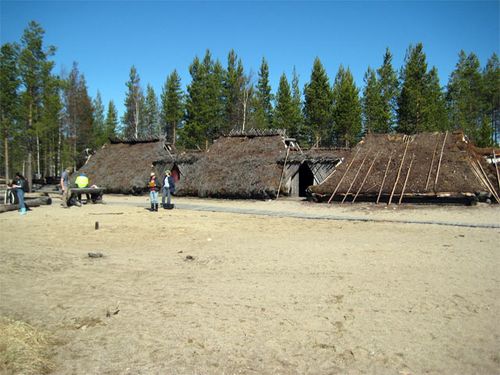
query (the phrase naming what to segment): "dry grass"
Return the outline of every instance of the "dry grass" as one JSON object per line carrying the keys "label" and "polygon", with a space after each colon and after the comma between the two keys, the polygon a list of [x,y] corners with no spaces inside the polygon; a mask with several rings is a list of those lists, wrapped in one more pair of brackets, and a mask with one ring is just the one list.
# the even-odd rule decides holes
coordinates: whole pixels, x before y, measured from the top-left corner
{"label": "dry grass", "polygon": [[50,348],[53,343],[51,336],[23,322],[12,320],[4,317],[0,317],[0,374],[21,374],[26,375],[37,374],[47,374],[54,369],[54,365],[51,361],[51,352]]}

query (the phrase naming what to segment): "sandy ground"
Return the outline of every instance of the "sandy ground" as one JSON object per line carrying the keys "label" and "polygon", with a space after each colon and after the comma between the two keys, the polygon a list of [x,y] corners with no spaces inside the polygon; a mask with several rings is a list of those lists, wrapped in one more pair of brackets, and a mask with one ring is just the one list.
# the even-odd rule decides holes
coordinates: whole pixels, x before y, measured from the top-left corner
{"label": "sandy ground", "polygon": [[[58,344],[54,347],[56,374],[500,374],[500,207],[481,205],[474,207],[376,207],[372,205],[321,205],[293,200],[263,202],[175,199],[179,209],[154,213],[147,211],[148,197],[105,196],[105,204],[62,209],[56,199],[53,205],[35,208],[24,217],[15,212],[0,214],[0,315],[23,321],[53,334]],[[102,252],[103,258],[88,258],[88,252]],[[310,218],[286,217],[302,212]],[[400,221],[428,222],[432,224],[406,223]]]}

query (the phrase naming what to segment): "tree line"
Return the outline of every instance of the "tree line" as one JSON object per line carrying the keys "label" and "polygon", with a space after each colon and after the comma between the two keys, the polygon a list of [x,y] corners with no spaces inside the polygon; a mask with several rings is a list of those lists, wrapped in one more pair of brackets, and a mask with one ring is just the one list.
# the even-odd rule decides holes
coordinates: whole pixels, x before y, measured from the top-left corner
{"label": "tree line", "polygon": [[387,48],[379,68],[368,67],[364,77],[364,88],[358,88],[348,67],[340,66],[334,80],[330,80],[320,59],[314,60],[309,81],[301,88],[295,68],[290,78],[282,74],[274,95],[270,84],[268,63],[264,57],[256,76],[245,70],[242,61],[232,49],[224,65],[207,50],[202,59],[196,56],[188,68],[191,78],[184,91],[179,73],[175,70],[168,75],[159,98],[150,84],[143,86],[137,69],[132,65],[126,86],[125,111],[121,119],[112,100],[105,106],[98,91],[94,99],[90,97],[84,75],[75,62],[69,74],[53,74],[55,47],[43,45],[44,29],[32,20],[25,30],[19,43],[7,43],[1,46],[0,61],[1,171],[8,178],[14,170],[23,170],[27,177],[57,176],[65,165],[79,166],[84,150],[98,148],[114,136],[129,138],[164,137],[179,148],[204,150],[215,138],[232,130],[261,129],[286,129],[288,135],[296,138],[305,147],[352,147],[366,133],[384,133],[399,132],[409,134],[427,131],[441,131],[461,129],[480,147],[499,144],[500,74],[498,57],[494,52],[483,68],[476,54],[460,51],[458,61],[445,88],[441,88],[437,68],[428,66],[422,43],[408,46],[402,68],[398,70],[392,65],[392,53]]}

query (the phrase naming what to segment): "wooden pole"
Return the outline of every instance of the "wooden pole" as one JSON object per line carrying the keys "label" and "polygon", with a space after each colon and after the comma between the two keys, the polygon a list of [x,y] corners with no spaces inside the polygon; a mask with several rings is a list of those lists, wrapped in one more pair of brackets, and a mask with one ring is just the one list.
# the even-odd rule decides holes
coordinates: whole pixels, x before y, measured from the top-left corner
{"label": "wooden pole", "polygon": [[389,205],[391,204],[392,200],[400,175],[405,158],[406,153],[408,148],[409,143],[409,139],[406,143],[406,145],[398,171],[394,185],[392,190],[388,204]]}
{"label": "wooden pole", "polygon": [[370,152],[370,149],[365,156],[356,174],[347,191],[344,196],[343,200],[341,202],[342,205],[346,199],[348,194],[349,194],[350,190],[354,184],[357,179],[358,176]]}
{"label": "wooden pole", "polygon": [[382,182],[380,188],[379,192],[376,202],[377,205],[379,202],[380,198],[383,188],[385,182],[392,157],[393,153],[391,152],[386,168]]}
{"label": "wooden pole", "polygon": [[433,154],[433,155],[430,166],[426,183],[425,190],[426,191],[427,191],[430,180],[430,178],[434,162],[437,149],[438,149],[439,141],[439,137],[438,140],[436,142],[435,148]]}
{"label": "wooden pole", "polygon": [[399,206],[402,202],[402,198],[403,200],[404,193],[407,183],[410,173],[411,169],[415,156],[415,154],[413,154],[410,163],[407,173],[402,190],[399,201],[398,200],[398,204]]}
{"label": "wooden pole", "polygon": [[290,147],[287,147],[286,155],[282,171],[280,178],[277,194],[276,199],[278,199],[280,192],[281,187],[284,174],[285,168],[286,168],[286,164],[289,153]]}
{"label": "wooden pole", "polygon": [[375,156],[364,178],[359,189],[358,190],[351,203],[354,203],[361,190],[365,183],[370,173],[372,168],[375,163],[380,152],[378,152]]}
{"label": "wooden pole", "polygon": [[436,175],[434,184],[434,188],[436,191],[436,188],[438,180],[442,158],[446,141],[448,133],[448,131],[446,131],[442,146],[439,160]]}
{"label": "wooden pole", "polygon": [[488,185],[491,190],[491,192],[495,198],[498,204],[499,202],[500,204],[500,198],[496,192],[496,191],[490,181],[481,164],[477,159],[476,161],[479,166]]}
{"label": "wooden pole", "polygon": [[360,148],[358,148],[354,156],[340,180],[334,191],[328,201],[329,204],[331,202],[339,187],[348,172],[354,161],[356,157],[359,152]]}

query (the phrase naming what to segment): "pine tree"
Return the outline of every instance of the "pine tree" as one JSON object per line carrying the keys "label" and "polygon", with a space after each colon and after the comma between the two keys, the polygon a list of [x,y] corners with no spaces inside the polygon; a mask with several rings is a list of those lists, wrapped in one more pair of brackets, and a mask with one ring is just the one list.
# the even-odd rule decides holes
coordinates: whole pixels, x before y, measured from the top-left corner
{"label": "pine tree", "polygon": [[398,80],[397,75],[392,66],[392,55],[389,49],[387,48],[383,58],[383,64],[377,71],[377,77],[382,103],[382,116],[375,132],[382,133],[387,133],[391,132],[395,125],[396,121],[396,112],[398,92]]}
{"label": "pine tree", "polygon": [[425,110],[426,112],[424,117],[427,119],[424,131],[445,131],[449,129],[448,117],[446,107],[445,96],[440,85],[437,69],[434,66],[427,75],[427,80],[425,96],[426,102]]}
{"label": "pine tree", "polygon": [[289,132],[289,136],[297,138],[297,140],[301,141],[305,138],[303,132],[303,127],[304,121],[302,109],[302,103],[301,94],[299,86],[299,79],[294,66],[292,74],[292,103],[290,117]]}
{"label": "pine tree", "polygon": [[123,130],[125,137],[131,137],[138,138],[144,136],[143,124],[141,123],[142,117],[142,113],[144,106],[144,97],[140,83],[140,78],[134,65],[133,67],[132,65],[129,76],[129,80],[126,84],[127,88],[127,92],[125,102],[125,113],[122,119],[124,126],[124,130]]}
{"label": "pine tree", "polygon": [[384,108],[384,102],[381,93],[380,83],[377,79],[376,72],[369,67],[364,77],[365,86],[363,91],[362,106],[364,133],[387,133],[389,129],[388,128]]}
{"label": "pine tree", "polygon": [[318,146],[324,139],[326,142],[332,125],[332,94],[328,77],[320,60],[316,57],[311,74],[310,82],[305,85],[304,92],[305,102],[304,106],[305,128],[305,133],[308,143],[314,143]]}
{"label": "pine tree", "polygon": [[181,80],[176,70],[175,70],[168,76],[164,85],[161,97],[161,111],[160,115],[162,126],[166,135],[168,140],[175,145],[177,136],[176,133],[178,127],[179,127],[184,116],[184,95],[181,88]]}
{"label": "pine tree", "polygon": [[480,63],[476,55],[472,53],[468,55],[462,50],[459,54],[459,60],[454,71],[451,74],[447,89],[447,101],[449,110],[451,126],[454,128],[462,129],[469,137],[472,141],[477,142],[480,138],[479,132],[483,123],[483,104],[482,100],[483,86],[483,82],[480,67]]}
{"label": "pine tree", "polygon": [[154,136],[159,138],[162,134],[160,126],[158,106],[158,100],[153,88],[149,83],[146,89],[146,95],[142,117],[143,130],[143,134],[150,137]]}
{"label": "pine tree", "polygon": [[234,50],[231,50],[228,55],[227,69],[226,69],[224,81],[224,88],[225,110],[226,118],[224,126],[224,131],[227,132],[234,128],[241,128],[243,119],[242,118],[243,112],[242,103],[242,99],[244,92],[245,79],[243,65],[241,59],[238,58]]}
{"label": "pine tree", "polygon": [[358,141],[361,134],[361,106],[359,98],[359,90],[355,85],[353,77],[349,69],[345,70],[341,65],[336,77],[333,92],[333,114],[334,130],[332,139],[335,145],[349,147],[353,145]]}
{"label": "pine tree", "polygon": [[285,74],[283,73],[280,78],[278,90],[276,96],[276,104],[274,112],[274,118],[273,123],[276,128],[281,129],[285,129],[290,135],[290,128],[292,120],[291,117],[293,105],[293,101],[289,83],[287,79]]}
{"label": "pine tree", "polygon": [[18,66],[19,48],[16,44],[7,44],[2,45],[0,52],[0,127],[3,140],[4,175],[7,181],[10,179],[10,157],[9,152],[10,138],[14,130],[18,113],[20,101],[18,93],[18,89],[20,85]]}
{"label": "pine tree", "polygon": [[415,46],[410,46],[407,51],[405,59],[405,64],[401,71],[400,80],[402,83],[401,93],[398,99],[398,106],[397,110],[398,116],[398,132],[412,134],[424,131],[429,129],[428,117],[426,117],[427,111],[426,107],[428,103],[426,98],[428,81],[427,66],[426,57],[423,51],[423,45],[419,43]]}
{"label": "pine tree", "polygon": [[93,111],[94,115],[93,122],[93,129],[95,142],[95,146],[99,147],[106,143],[107,139],[105,136],[105,114],[104,116],[105,109],[102,100],[101,95],[98,90],[96,96],[93,102]]}
{"label": "pine tree", "polygon": [[500,69],[499,58],[495,52],[489,59],[483,72],[484,94],[483,93],[486,119],[485,121],[489,124],[491,135],[491,141],[483,142],[487,144],[498,145],[500,141]]}
{"label": "pine tree", "polygon": [[108,140],[116,135],[119,123],[118,118],[118,114],[115,106],[113,101],[111,100],[108,105],[108,109],[106,115],[104,136],[106,140]]}
{"label": "pine tree", "polygon": [[255,98],[255,109],[254,120],[257,128],[270,128],[274,125],[272,124],[273,112],[272,103],[273,98],[269,81],[269,67],[265,58],[263,58],[259,72],[259,77],[256,89]]}
{"label": "pine tree", "polygon": [[[49,46],[47,50],[43,50],[43,37],[45,32],[38,23],[31,21],[25,30],[21,39],[21,50],[19,60],[19,66],[21,86],[21,98],[22,102],[20,111],[21,119],[24,125],[24,148],[26,151],[26,174],[30,186],[32,185],[33,157],[34,150],[38,152],[40,143],[38,131],[38,126],[43,110],[42,103],[44,84],[53,67],[54,63],[47,59],[55,53],[55,47]],[[41,153],[37,152],[37,164],[39,167],[40,154]],[[37,172],[40,173],[40,167]]]}

